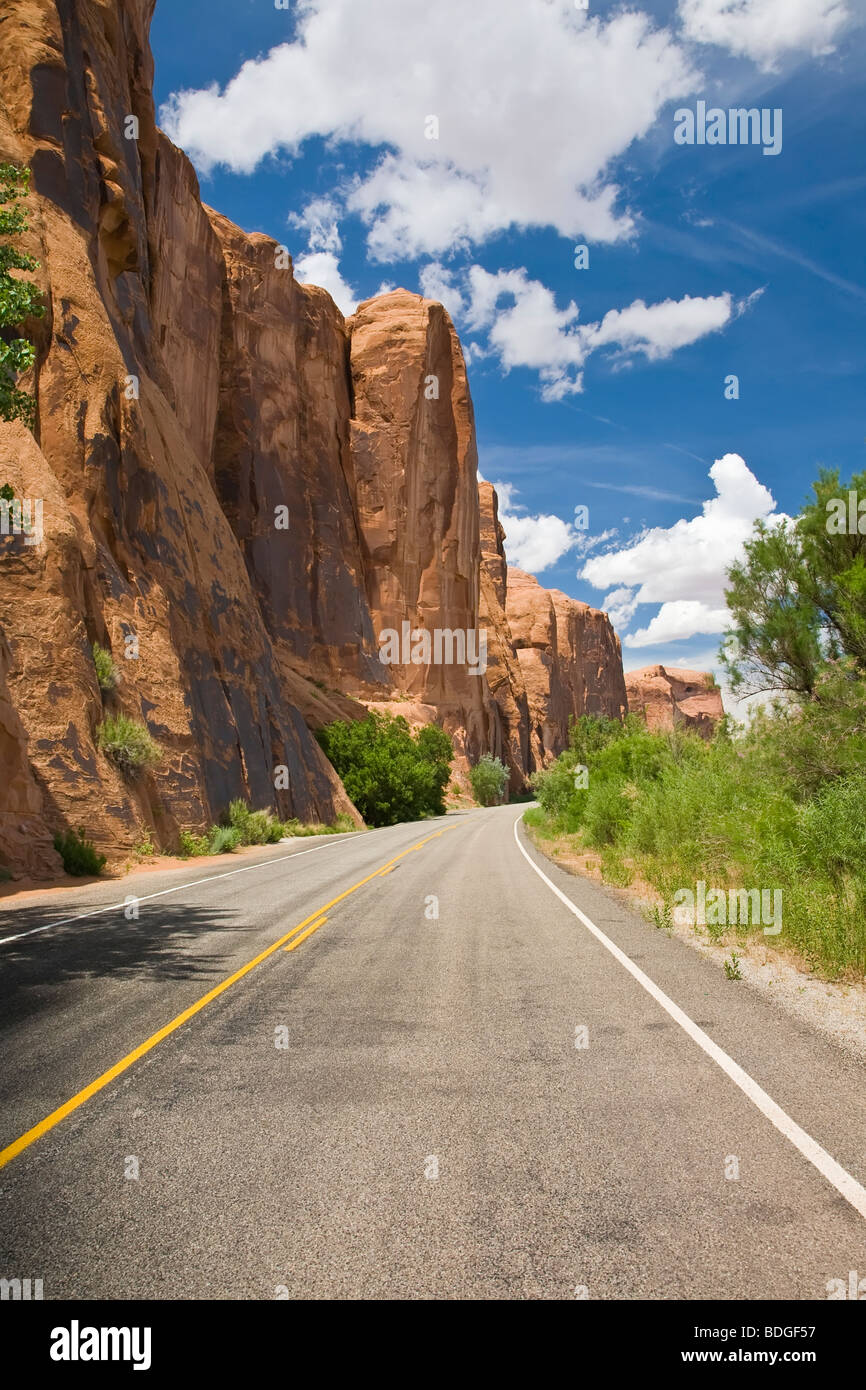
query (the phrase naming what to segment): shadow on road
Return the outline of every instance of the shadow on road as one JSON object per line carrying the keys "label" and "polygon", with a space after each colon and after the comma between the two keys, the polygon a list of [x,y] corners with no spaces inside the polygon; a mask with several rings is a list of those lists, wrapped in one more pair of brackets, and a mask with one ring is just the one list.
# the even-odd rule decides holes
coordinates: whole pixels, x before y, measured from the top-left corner
{"label": "shadow on road", "polygon": [[[75,980],[109,977],[115,980],[172,980],[201,979],[203,992],[231,972],[236,960],[231,952],[237,940],[236,932],[254,934],[259,927],[247,923],[240,912],[192,906],[142,903],[138,920],[126,920],[123,908],[24,939],[0,945],[0,1016],[3,1028],[55,1006],[64,985]],[[57,920],[57,908],[42,906],[15,912],[14,929],[18,934]],[[233,935],[222,950],[211,949],[206,956],[189,948],[209,935],[230,929]],[[3,924],[8,934],[9,917]]]}

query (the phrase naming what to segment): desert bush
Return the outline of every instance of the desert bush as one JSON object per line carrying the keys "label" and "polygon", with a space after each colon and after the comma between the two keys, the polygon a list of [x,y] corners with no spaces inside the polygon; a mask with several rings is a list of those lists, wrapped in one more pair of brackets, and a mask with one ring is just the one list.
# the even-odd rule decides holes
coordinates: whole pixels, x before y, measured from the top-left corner
{"label": "desert bush", "polygon": [[469,779],[473,794],[480,806],[493,806],[500,802],[507,786],[509,775],[508,769],[501,760],[485,753],[469,771]]}
{"label": "desert bush", "polygon": [[113,691],[118,686],[120,678],[119,671],[109,651],[104,648],[98,643],[94,643],[92,647],[92,654],[98,682],[101,691],[107,693]]}
{"label": "desert bush", "polygon": [[123,770],[129,772],[142,771],[158,762],[161,756],[159,747],[153,739],[145,725],[122,714],[106,716],[98,731],[99,747]]}
{"label": "desert bush", "polygon": [[77,830],[70,828],[54,835],[54,847],[61,856],[65,872],[72,876],[80,876],[99,875],[106,864],[106,856],[97,851],[93,842],[87,839],[84,826]]}

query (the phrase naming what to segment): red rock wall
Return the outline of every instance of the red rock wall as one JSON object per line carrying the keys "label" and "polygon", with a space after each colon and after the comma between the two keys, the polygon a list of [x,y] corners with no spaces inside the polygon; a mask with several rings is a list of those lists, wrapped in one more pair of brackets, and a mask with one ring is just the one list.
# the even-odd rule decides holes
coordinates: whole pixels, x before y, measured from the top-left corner
{"label": "red rock wall", "polygon": [[693,729],[708,739],[724,715],[721,691],[713,682],[712,676],[708,673],[655,665],[626,673],[625,678],[629,712],[643,714],[650,730],[670,730],[681,727]]}
{"label": "red rock wall", "polygon": [[606,615],[556,590],[544,590],[534,577],[512,567],[507,572],[506,613],[527,692],[531,766],[541,769],[567,747],[569,720],[586,713],[622,718],[627,710],[619,643]]}
{"label": "red rock wall", "polygon": [[[443,306],[401,289],[362,304],[348,324],[354,412],[351,428],[351,451],[368,602],[379,647],[383,631],[399,632],[406,620],[413,630],[479,632],[480,547],[474,419],[462,351],[451,321]],[[435,706],[444,728],[453,735],[460,759],[474,761],[489,748],[498,713],[483,676],[469,674],[468,664],[400,664],[388,665],[394,687],[418,703]]]}
{"label": "red rock wall", "polygon": [[505,532],[499,520],[497,495],[491,483],[482,480],[479,484],[481,552],[481,573],[480,622],[488,632],[488,687],[499,712],[496,733],[490,751],[510,768],[509,791],[517,794],[524,786],[527,774],[534,766],[530,748],[530,725],[528,699],[523,673],[506,612],[508,574],[504,548]]}
{"label": "red rock wall", "polygon": [[[273,647],[242,553],[214,487],[212,457],[217,420],[225,265],[187,160],[156,132],[150,95],[150,58],[144,31],[151,5],[81,3],[56,7],[50,0],[13,0],[4,6],[0,42],[5,113],[0,116],[0,156],[32,165],[29,247],[37,257],[49,314],[37,326],[39,357],[34,379],[39,408],[36,440],[18,425],[0,425],[0,453],[11,485],[45,501],[44,541],[31,548],[8,536],[0,570],[0,623],[11,657],[10,693],[28,741],[27,756],[34,775],[48,790],[47,824],[83,826],[109,854],[127,849],[148,825],[169,842],[181,827],[203,826],[236,795],[309,819],[330,818],[351,804],[296,707],[286,697]],[[128,782],[98,749],[95,736],[103,711],[90,652],[94,639],[110,648],[123,671],[117,707],[146,723],[164,752],[154,775]],[[274,765],[288,767],[288,789],[274,793]],[[138,637],[139,659],[123,660],[125,634]],[[124,140],[124,117],[139,117],[139,140]],[[137,376],[139,399],[126,399],[128,376]],[[0,855],[16,867],[15,845],[0,845]]]}

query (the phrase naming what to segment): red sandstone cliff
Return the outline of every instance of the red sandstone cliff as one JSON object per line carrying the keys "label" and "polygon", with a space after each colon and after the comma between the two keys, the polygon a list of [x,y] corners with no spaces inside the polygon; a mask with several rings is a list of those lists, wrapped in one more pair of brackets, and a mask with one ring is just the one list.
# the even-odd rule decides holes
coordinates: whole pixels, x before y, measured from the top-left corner
{"label": "red sandstone cliff", "polygon": [[692,728],[708,739],[724,714],[721,691],[713,682],[712,676],[707,673],[656,665],[625,673],[629,713],[643,713],[650,730],[668,730],[678,727]]}
{"label": "red sandstone cliff", "polygon": [[[151,61],[146,39],[150,3],[56,5],[49,0],[10,0],[0,22],[0,155],[32,167],[28,247],[42,264],[36,276],[48,309],[37,329],[39,353],[34,383],[39,409],[35,439],[18,425],[0,425],[0,448],[16,495],[44,498],[44,540],[30,548],[8,535],[0,559],[0,624],[11,653],[8,692],[28,739],[27,755],[34,777],[44,788],[48,826],[83,825],[109,853],[130,847],[147,825],[169,842],[181,827],[205,824],[236,795],[306,818],[329,818],[352,805],[280,680],[280,668],[244,558],[215,489],[213,458],[218,415],[226,267],[187,159],[156,131],[150,89]],[[132,783],[97,748],[96,733],[103,711],[89,648],[94,640],[110,648],[122,668],[119,707],[147,724],[164,753],[156,773]],[[138,660],[124,660],[124,637],[138,637]],[[274,767],[287,767],[287,788],[274,792]],[[125,117],[138,119],[138,139],[124,139]],[[14,845],[3,844],[2,854],[20,868]]]}
{"label": "red sandstone cliff", "polygon": [[544,590],[534,577],[512,567],[507,572],[506,613],[527,691],[531,761],[534,767],[542,767],[567,747],[569,719],[588,713],[621,719],[626,711],[626,696],[622,673],[620,646],[607,615],[556,590]]}
{"label": "red sandstone cliff", "polygon": [[509,790],[518,793],[525,783],[527,772],[535,770],[530,748],[529,707],[525,682],[506,611],[508,573],[504,547],[505,532],[499,520],[497,494],[490,483],[482,481],[479,485],[481,551],[480,587],[480,622],[488,633],[488,687],[500,714],[497,738],[490,750],[510,768]]}
{"label": "red sandstone cliff", "polygon": [[[268,237],[246,233],[202,204],[193,166],[155,126],[147,34],[153,0],[5,0],[0,19],[0,156],[33,169],[26,249],[36,256],[48,314],[31,328],[39,353],[30,384],[39,404],[35,431],[0,423],[1,483],[44,503],[44,539],[0,538],[0,861],[18,872],[46,873],[57,865],[50,838],[56,829],[82,825],[108,855],[128,849],[149,828],[163,845],[217,817],[233,796],[312,820],[354,809],[310,731],[326,720],[386,707],[440,722],[455,739],[457,775],[486,750],[508,762],[512,790],[563,745],[570,714],[625,707],[618,644],[603,616],[506,568],[493,488],[476,486],[477,457],[472,406],[460,344],[444,307],[402,290],[369,301],[347,322],[324,290],[297,283],[289,260]],[[94,640],[110,649],[122,673],[111,707],[146,723],[163,754],[147,776],[125,778],[98,748],[97,730],[106,710],[90,655]],[[488,635],[487,671],[473,676],[464,665],[379,661],[383,632],[409,628]],[[131,637],[138,639],[137,659],[123,659]],[[273,786],[280,767],[287,768],[287,785]]]}
{"label": "red sandstone cliff", "polygon": [[[479,631],[480,555],[477,460],[473,411],[459,339],[443,306],[401,289],[362,304],[348,324],[354,411],[351,427],[351,456],[367,598],[379,644],[385,632],[400,633],[404,622],[414,631],[463,633],[469,659],[476,652]],[[473,762],[488,749],[499,716],[483,672],[471,674],[470,659],[460,663],[388,663],[392,686],[422,705],[434,707],[440,724],[451,734],[459,757]]]}

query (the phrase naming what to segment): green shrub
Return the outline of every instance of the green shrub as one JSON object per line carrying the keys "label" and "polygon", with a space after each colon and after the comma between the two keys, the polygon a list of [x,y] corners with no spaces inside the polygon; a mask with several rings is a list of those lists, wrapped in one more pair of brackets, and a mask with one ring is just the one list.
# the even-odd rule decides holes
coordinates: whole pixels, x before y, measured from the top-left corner
{"label": "green shrub", "polygon": [[297,818],[293,817],[283,823],[283,832],[286,837],[303,837],[313,835],[325,828],[302,824]]}
{"label": "green shrub", "polygon": [[337,721],[318,730],[318,741],[340,777],[349,796],[369,826],[383,826],[445,813],[444,789],[448,781],[453,752],[449,737],[435,726],[427,726],[414,737],[405,718],[374,713],[361,721]]}
{"label": "green shrub", "polygon": [[268,810],[253,811],[240,799],[231,801],[226,818],[228,825],[237,831],[239,844],[247,845],[276,843],[284,836],[284,824]]}
{"label": "green shrub", "polygon": [[240,835],[237,829],[231,826],[213,826],[207,836],[207,853],[213,855],[234,852],[241,842]]}
{"label": "green shrub", "polygon": [[92,649],[93,660],[100,690],[107,693],[113,691],[118,686],[120,678],[119,671],[109,652],[98,643],[94,643]]}
{"label": "green shrub", "polygon": [[630,819],[631,805],[626,793],[626,784],[621,777],[612,777],[607,780],[596,774],[592,779],[587,795],[583,813],[588,842],[598,848],[616,843]]}
{"label": "green shrub", "polygon": [[[690,733],[648,733],[645,727],[610,729],[596,723],[573,730],[572,747],[548,770],[533,779],[540,807],[527,813],[527,823],[541,825],[541,838],[579,832],[581,844],[600,848],[607,876],[621,882],[632,869],[661,894],[668,909],[678,888],[693,887],[700,880],[721,888],[748,887],[782,891],[783,932],[772,944],[792,945],[811,966],[831,976],[866,973],[866,773],[848,746],[858,742],[864,689],[838,686],[825,706],[767,711],[734,736],[722,729],[710,743]],[[588,769],[588,788],[575,788],[573,762],[579,753]]]}
{"label": "green shrub", "polygon": [[509,775],[508,769],[499,759],[488,754],[484,754],[475,765],[470,768],[469,777],[473,795],[480,806],[493,806],[500,802],[507,786]]}
{"label": "green shrub", "polygon": [[72,876],[80,876],[99,875],[106,864],[106,856],[97,852],[93,843],[87,839],[84,827],[80,827],[78,831],[70,828],[64,832],[58,832],[54,837],[54,847],[61,856],[65,872]]}
{"label": "green shrub", "polygon": [[151,736],[145,725],[122,714],[106,716],[98,731],[99,746],[122,770],[131,772],[144,770],[159,761],[161,754],[158,746]]}
{"label": "green shrub", "polygon": [[208,854],[208,836],[200,836],[182,829],[179,833],[179,851],[180,857],[194,857]]}

